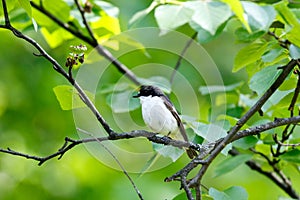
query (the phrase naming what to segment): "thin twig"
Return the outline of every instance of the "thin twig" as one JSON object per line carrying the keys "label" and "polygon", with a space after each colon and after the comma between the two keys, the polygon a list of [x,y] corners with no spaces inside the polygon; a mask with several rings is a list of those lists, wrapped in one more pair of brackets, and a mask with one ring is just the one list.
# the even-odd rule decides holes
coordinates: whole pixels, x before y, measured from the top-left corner
{"label": "thin twig", "polygon": [[[287,179],[284,175],[282,180],[282,176],[278,176],[275,172],[270,172],[263,170],[263,169],[258,163],[253,160],[248,160],[247,162],[246,160],[246,165],[252,169],[252,170],[256,171],[261,174],[265,176],[271,180],[284,191],[293,198],[298,199],[299,199],[299,195],[297,193],[293,188],[291,184],[286,182],[285,179]],[[240,154],[236,149],[233,149],[228,152],[233,156],[236,156]]]}
{"label": "thin twig", "polygon": [[179,57],[173,70],[170,80],[170,85],[173,85],[173,82],[176,74],[180,66],[183,59],[184,55],[196,37],[197,36],[197,32],[195,33],[194,33],[190,40],[187,42],[179,56]]}
{"label": "thin twig", "polygon": [[[72,29],[68,24],[63,22],[56,17],[48,11],[41,5],[39,5],[31,1],[30,2],[32,6],[32,7],[36,9],[48,17],[53,21],[56,23],[65,30],[67,31],[76,37],[84,41],[96,49],[98,53],[112,63],[120,72],[128,77],[134,84],[139,85],[141,84],[138,78],[134,73],[116,58],[105,48],[101,45],[98,42],[95,38],[91,38],[81,33],[80,31]],[[85,28],[89,29],[88,32],[93,35],[92,31],[88,26]],[[88,25],[87,21],[86,24]]]}
{"label": "thin twig", "polygon": [[292,117],[293,115],[294,107],[299,95],[300,89],[300,73],[297,69],[298,81],[297,79],[297,84],[295,89],[294,94],[288,109],[291,113],[290,117],[291,116]]}
{"label": "thin twig", "polygon": [[287,144],[283,143],[282,142],[278,140],[278,138],[277,134],[274,134],[273,137],[274,141],[278,144],[282,146],[290,147],[294,148],[300,146],[300,143],[291,144]]}
{"label": "thin twig", "polygon": [[89,98],[84,91],[72,77],[62,68],[60,64],[45,51],[36,41],[29,37],[23,34],[12,26],[11,26],[7,11],[6,4],[5,0],[2,0],[3,4],[3,8],[5,19],[5,26],[0,26],[0,28],[4,28],[9,30],[13,32],[16,37],[23,39],[35,47],[39,52],[41,56],[42,56],[52,63],[55,70],[66,78],[75,88],[78,92],[83,101],[93,113],[96,117],[107,133],[113,137],[115,133],[110,127],[108,124],[99,112],[95,106]]}
{"label": "thin twig", "polygon": [[133,180],[128,173],[122,164],[116,156],[103,144],[102,143],[101,141],[92,134],[86,131],[80,129],[78,130],[90,136],[96,140],[94,141],[96,141],[109,153],[119,166],[122,170],[122,171],[124,174],[129,180],[134,189],[138,196],[140,200],[144,200],[144,199],[141,193],[137,187]]}
{"label": "thin twig", "polygon": [[87,20],[85,16],[85,12],[83,8],[80,4],[78,0],[74,0],[75,3],[81,15],[83,22],[83,23],[85,26],[90,36],[95,44],[98,44],[97,39],[96,39],[92,30],[89,24],[88,24]]}
{"label": "thin twig", "polygon": [[60,20],[43,7],[43,5],[39,5],[32,1],[30,1],[31,6],[39,11],[45,15],[62,28],[78,38],[86,42],[92,46],[94,47],[97,46],[97,43],[89,37],[86,36],[81,32],[77,29],[72,29],[70,25],[67,23],[65,23]]}
{"label": "thin twig", "polygon": [[[186,172],[189,171],[200,164],[203,164],[202,159],[207,156],[216,143],[214,142],[203,145],[195,144],[191,142],[186,142],[184,141],[171,139],[170,137],[165,136],[161,136],[154,133],[142,130],[136,130],[134,131],[115,134],[114,137],[109,136],[94,138],[87,138],[80,140],[76,140],[66,137],[64,143],[60,149],[56,152],[52,154],[45,157],[32,156],[30,155],[14,151],[10,149],[0,149],[0,152],[6,153],[23,157],[34,160],[39,161],[39,165],[41,165],[46,161],[58,156],[60,158],[68,151],[79,144],[93,142],[97,141],[100,142],[111,140],[116,140],[129,139],[141,137],[147,138],[150,141],[161,144],[174,146],[180,148],[191,148],[199,151],[199,156],[187,165],[190,167],[186,167],[182,169]],[[270,122],[265,124],[256,126],[248,129],[239,131],[232,141],[240,139],[240,138],[258,134],[265,131],[281,126],[291,123],[300,123],[300,116],[295,116],[297,117],[276,119],[274,122]],[[176,179],[180,174],[179,173],[172,176],[172,178],[167,178],[166,181],[171,181]],[[218,142],[222,141],[223,137],[217,141]]]}

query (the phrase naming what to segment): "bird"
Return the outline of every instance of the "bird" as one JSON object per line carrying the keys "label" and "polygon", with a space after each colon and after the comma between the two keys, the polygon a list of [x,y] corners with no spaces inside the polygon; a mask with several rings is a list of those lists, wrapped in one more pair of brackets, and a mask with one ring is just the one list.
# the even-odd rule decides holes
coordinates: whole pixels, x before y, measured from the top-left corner
{"label": "bird", "polygon": [[[186,142],[188,142],[188,138],[182,122],[180,117],[172,102],[170,100],[163,92],[160,88],[155,86],[149,85],[142,85],[139,90],[138,94],[133,96],[135,98],[139,98],[141,103],[142,111],[142,116],[145,123],[150,129],[156,133],[162,134],[167,136],[175,134],[179,131]],[[198,155],[195,150],[188,148],[186,151],[188,156],[192,159]]]}

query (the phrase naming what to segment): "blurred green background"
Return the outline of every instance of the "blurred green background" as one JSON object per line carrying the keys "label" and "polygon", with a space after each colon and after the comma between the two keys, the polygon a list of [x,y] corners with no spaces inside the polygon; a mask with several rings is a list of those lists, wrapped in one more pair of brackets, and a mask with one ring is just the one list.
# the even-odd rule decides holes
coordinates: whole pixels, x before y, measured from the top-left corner
{"label": "blurred green background", "polygon": [[[53,70],[51,65],[45,59],[33,56],[34,49],[23,41],[15,38],[10,32],[1,30],[0,45],[0,148],[8,148],[33,155],[45,156],[58,150],[63,143],[65,137],[77,138],[71,111],[62,111],[57,101],[52,89],[59,84],[68,84],[65,80]],[[138,199],[131,185],[123,173],[109,168],[90,155],[83,145],[79,145],[67,153],[61,160],[53,159],[40,166],[34,161],[6,154],[0,153],[0,199],[89,199]],[[208,187],[214,187],[221,190],[234,185],[239,185],[245,187],[249,195],[250,200],[276,199],[280,196],[287,196],[272,183],[272,182],[243,165],[227,175],[215,178],[213,176],[213,169],[224,157],[220,156],[215,162],[205,177],[204,184]],[[135,174],[131,175],[145,199],[171,199],[181,192],[179,182],[163,183],[164,178],[174,173],[188,162],[187,158],[183,157],[173,164],[161,170],[146,174],[140,177]],[[244,72],[232,74],[231,69],[235,54],[242,44],[235,44],[234,36],[229,33],[223,35],[216,40],[204,46],[221,71],[225,84],[234,83],[241,80],[246,80]],[[130,2],[119,0],[110,1],[120,8],[120,17],[122,30],[126,30],[128,21],[135,12],[148,6],[151,1],[130,0]],[[69,43],[56,49],[52,50],[48,47],[39,33],[29,32],[30,35],[40,42],[53,57],[63,64],[67,55]],[[153,19],[150,15],[139,26],[156,26]]]}

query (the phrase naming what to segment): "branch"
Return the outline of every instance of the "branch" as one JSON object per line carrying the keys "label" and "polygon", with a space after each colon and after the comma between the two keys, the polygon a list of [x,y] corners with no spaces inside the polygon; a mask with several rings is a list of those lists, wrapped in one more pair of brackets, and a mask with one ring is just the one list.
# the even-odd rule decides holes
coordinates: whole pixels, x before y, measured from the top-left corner
{"label": "branch", "polygon": [[291,147],[294,148],[300,146],[300,143],[291,144],[287,144],[283,143],[282,142],[278,140],[278,138],[277,134],[274,134],[273,137],[274,141],[281,146]]}
{"label": "branch", "polygon": [[92,142],[101,142],[111,140],[111,141],[115,140],[128,139],[134,138],[141,137],[147,138],[150,141],[161,144],[175,146],[173,147],[184,148],[190,148],[199,151],[204,151],[202,150],[208,147],[202,147],[201,145],[183,141],[178,140],[174,140],[167,136],[161,136],[154,133],[142,130],[133,130],[135,131],[121,133],[119,134],[114,134],[104,137],[99,137],[87,138],[79,140],[76,140],[66,137],[64,142],[61,148],[56,152],[50,155],[44,157],[34,156],[23,153],[18,152],[13,150],[9,148],[5,149],[0,149],[0,153],[1,152],[18,156],[38,161],[38,165],[40,166],[41,165],[45,162],[55,157],[58,157],[58,160],[62,158],[64,154],[76,146],[80,144]]}
{"label": "branch", "polygon": [[83,22],[83,23],[85,26],[88,32],[94,43],[98,45],[97,39],[96,39],[92,30],[90,26],[87,21],[86,17],[85,16],[85,11],[81,5],[80,4],[78,0],[74,0],[75,3],[81,15]]}
{"label": "branch", "polygon": [[22,39],[26,41],[32,45],[38,50],[40,54],[39,56],[43,56],[45,58],[51,63],[53,64],[53,68],[59,73],[65,77],[69,82],[69,83],[73,85],[78,92],[80,96],[83,101],[93,113],[102,126],[109,135],[114,133],[114,132],[110,127],[105,120],[101,115],[95,106],[83,90],[73,78],[63,69],[61,65],[44,50],[36,41],[29,37],[23,34],[12,26],[11,26],[7,11],[6,4],[5,0],[2,0],[5,19],[5,25],[0,26],[0,28],[8,29],[8,30],[12,31],[15,36]]}
{"label": "branch", "polygon": [[97,46],[97,43],[89,37],[86,36],[81,32],[76,29],[72,29],[70,25],[67,23],[65,23],[60,20],[43,7],[43,5],[39,5],[32,1],[30,1],[31,6],[39,11],[45,15],[62,28],[70,33],[76,37],[86,42],[92,46],[94,47]]}
{"label": "branch", "polygon": [[[292,187],[291,183],[286,181],[287,179],[286,177],[282,177],[283,174],[280,175],[282,176],[278,176],[275,172],[270,172],[263,170],[261,166],[256,162],[253,160],[248,160],[250,161],[246,161],[246,165],[249,167],[253,170],[258,172],[261,174],[262,174],[271,180],[291,197],[297,199],[299,199],[299,195],[296,192]],[[239,152],[237,150],[233,149],[228,152],[233,156],[235,156],[239,155]]]}
{"label": "branch", "polygon": [[84,23],[89,33],[92,38],[86,36],[79,31],[77,30],[72,29],[68,24],[63,22],[53,15],[48,11],[41,5],[37,5],[37,4],[31,1],[30,0],[31,5],[36,9],[48,17],[58,25],[62,28],[70,33],[76,37],[84,41],[89,44],[96,49],[99,54],[111,62],[121,73],[126,75],[134,84],[138,85],[142,84],[140,82],[134,73],[123,64],[116,58],[105,48],[101,45],[98,42],[95,38],[90,27],[89,26],[85,18],[84,13],[81,13],[80,8],[79,10],[82,16],[83,20]]}
{"label": "branch", "polygon": [[256,103],[252,106],[248,112],[239,119],[235,126],[231,129],[226,137],[219,143],[216,146],[213,150],[210,155],[206,160],[206,164],[202,166],[200,170],[196,176],[195,175],[194,180],[199,186],[203,176],[208,168],[210,164],[216,157],[225,147],[226,145],[230,143],[237,133],[242,127],[255,113],[259,111],[264,104],[278,88],[284,81],[289,74],[297,64],[297,60],[291,60],[286,66],[282,67],[282,71],[281,73],[275,81],[270,87]]}
{"label": "branch", "polygon": [[181,53],[182,54],[180,54],[175,66],[172,74],[170,80],[170,85],[172,85],[176,74],[180,66],[183,59],[183,57],[186,52],[192,43],[193,41],[196,37],[198,33],[196,33],[198,32],[194,33],[190,40],[187,42]]}
{"label": "branch", "polygon": [[296,102],[299,95],[300,89],[300,73],[297,69],[296,72],[298,76],[298,79],[297,84],[295,89],[294,94],[288,109],[291,113],[291,116],[293,116],[294,107]]}
{"label": "branch", "polygon": [[273,122],[269,122],[264,124],[253,127],[243,130],[239,131],[232,139],[231,142],[239,139],[245,137],[252,135],[256,135],[260,133],[268,130],[273,129],[277,127],[292,124],[296,124],[300,122],[300,116],[294,116],[296,117],[284,118],[275,118]]}
{"label": "branch", "polygon": [[[93,137],[105,150],[109,153],[119,166],[122,170],[122,171],[126,177],[127,177],[134,189],[138,196],[140,200],[144,200],[144,199],[141,193],[132,179],[122,164],[114,154],[103,144],[95,137]],[[84,131],[86,133],[89,135],[93,136],[93,135],[88,133]]]}
{"label": "branch", "polygon": [[[74,147],[78,145],[83,143],[96,142],[96,141],[101,142],[111,140],[131,139],[132,138],[143,137],[148,139],[149,141],[161,144],[174,146],[180,148],[191,148],[200,152],[199,156],[191,163],[197,165],[202,163],[201,159],[208,155],[209,151],[213,148],[216,142],[214,142],[203,145],[195,144],[191,142],[187,142],[179,140],[175,140],[169,137],[165,136],[161,136],[154,133],[142,130],[133,130],[135,131],[120,133],[118,134],[116,133],[109,136],[96,138],[87,138],[80,140],[76,140],[66,137],[64,143],[60,149],[56,152],[48,156],[44,157],[33,156],[15,151],[9,148],[7,150],[3,149],[0,149],[0,152],[6,153],[23,157],[34,160],[39,161],[39,165],[41,165],[48,160],[58,156],[58,159],[62,158],[63,155]],[[240,138],[252,135],[256,135],[262,132],[281,126],[293,123],[300,123],[300,116],[295,116],[297,117],[287,118],[275,119],[275,121],[253,127],[245,130],[239,131],[232,141],[240,139]],[[225,138],[220,138],[217,142],[219,142]]]}

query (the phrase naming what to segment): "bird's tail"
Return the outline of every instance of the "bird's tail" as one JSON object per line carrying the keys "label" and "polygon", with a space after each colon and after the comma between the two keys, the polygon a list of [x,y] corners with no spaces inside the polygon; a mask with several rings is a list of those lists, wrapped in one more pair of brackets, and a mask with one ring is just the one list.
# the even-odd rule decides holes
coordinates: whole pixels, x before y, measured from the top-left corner
{"label": "bird's tail", "polygon": [[[182,123],[179,124],[179,129],[181,134],[183,138],[186,142],[189,142],[186,132]],[[186,151],[189,158],[192,159],[198,155],[196,151],[196,150],[189,148],[187,148]]]}

